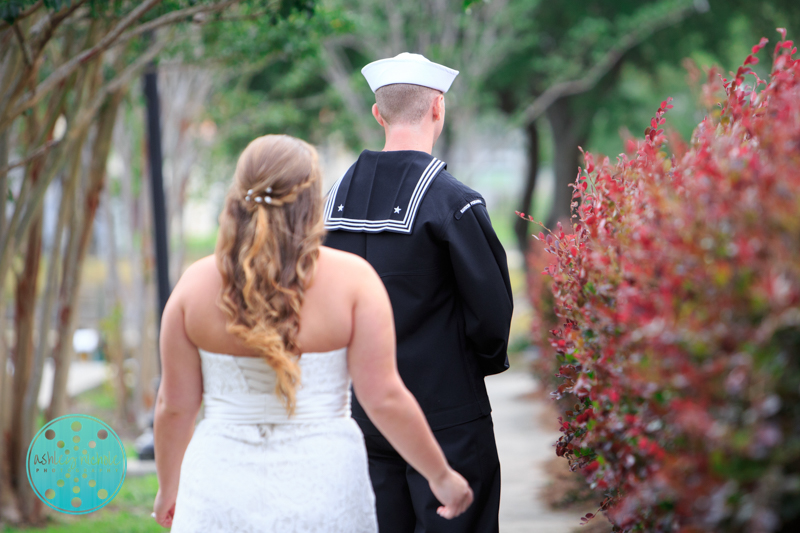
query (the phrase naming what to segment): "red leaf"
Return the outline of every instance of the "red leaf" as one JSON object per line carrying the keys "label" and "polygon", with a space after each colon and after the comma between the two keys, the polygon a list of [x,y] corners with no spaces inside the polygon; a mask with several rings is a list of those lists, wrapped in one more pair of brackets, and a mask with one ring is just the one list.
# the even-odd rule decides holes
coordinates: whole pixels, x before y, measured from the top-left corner
{"label": "red leaf", "polygon": [[[762,37],[759,43],[752,48],[752,54],[756,54],[757,53],[768,43],[768,39],[764,37]],[[785,39],[785,29],[783,34],[782,32],[782,34],[784,39]],[[780,28],[778,31],[780,32]]]}

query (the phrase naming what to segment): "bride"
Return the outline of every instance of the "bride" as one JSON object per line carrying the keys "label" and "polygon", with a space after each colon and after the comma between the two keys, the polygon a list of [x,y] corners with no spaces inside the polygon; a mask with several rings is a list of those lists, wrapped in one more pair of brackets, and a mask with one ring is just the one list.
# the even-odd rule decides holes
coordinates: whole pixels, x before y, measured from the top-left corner
{"label": "bride", "polygon": [[[362,434],[350,416],[350,383],[372,421],[399,452],[428,482],[441,505],[437,513],[448,519],[459,515],[472,503],[472,492],[465,480],[448,465],[418,405],[397,374],[393,317],[387,293],[375,271],[362,258],[322,246],[322,194],[316,150],[306,142],[284,135],[266,135],[251,142],[240,157],[221,217],[216,253],[191,265],[180,279],[164,311],[161,330],[162,379],[158,395],[154,431],[159,490],[154,503],[154,519],[174,532],[377,532],[374,501]],[[202,402],[204,419],[194,426]]]}

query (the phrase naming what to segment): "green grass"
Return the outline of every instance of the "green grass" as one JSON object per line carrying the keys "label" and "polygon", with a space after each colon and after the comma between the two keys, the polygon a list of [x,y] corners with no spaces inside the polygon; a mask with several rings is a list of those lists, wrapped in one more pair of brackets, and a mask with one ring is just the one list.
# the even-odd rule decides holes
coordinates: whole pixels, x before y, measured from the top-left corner
{"label": "green grass", "polygon": [[155,473],[146,476],[128,477],[114,500],[105,507],[96,512],[85,515],[76,516],[50,511],[47,524],[44,528],[18,528],[6,526],[2,529],[2,533],[34,532],[43,533],[158,533],[167,531],[157,524],[150,516],[158,485]]}
{"label": "green grass", "polygon": [[122,443],[124,447],[126,455],[128,459],[134,459],[139,457],[136,451],[134,446],[134,442],[126,439],[122,439]]}
{"label": "green grass", "polygon": [[82,393],[75,398],[76,403],[86,404],[95,410],[100,411],[108,411],[113,412],[116,407],[117,402],[114,389],[110,382],[107,381],[99,386]]}

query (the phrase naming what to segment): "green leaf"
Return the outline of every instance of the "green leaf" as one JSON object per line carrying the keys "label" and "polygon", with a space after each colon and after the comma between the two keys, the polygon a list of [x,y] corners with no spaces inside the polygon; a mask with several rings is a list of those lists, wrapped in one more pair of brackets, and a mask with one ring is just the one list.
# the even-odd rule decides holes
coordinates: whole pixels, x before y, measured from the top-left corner
{"label": "green leaf", "polygon": [[24,8],[25,2],[22,0],[8,0],[1,5],[0,6],[0,17],[9,24],[13,24],[16,19]]}

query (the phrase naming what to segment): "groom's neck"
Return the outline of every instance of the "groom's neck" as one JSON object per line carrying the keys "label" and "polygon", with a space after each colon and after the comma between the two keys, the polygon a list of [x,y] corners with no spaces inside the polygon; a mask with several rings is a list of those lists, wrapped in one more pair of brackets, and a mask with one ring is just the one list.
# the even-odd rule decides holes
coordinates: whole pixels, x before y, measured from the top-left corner
{"label": "groom's neck", "polygon": [[389,151],[412,150],[424,152],[430,154],[434,145],[435,137],[433,124],[428,124],[424,122],[420,124],[410,125],[401,124],[385,127],[386,141],[383,151]]}

